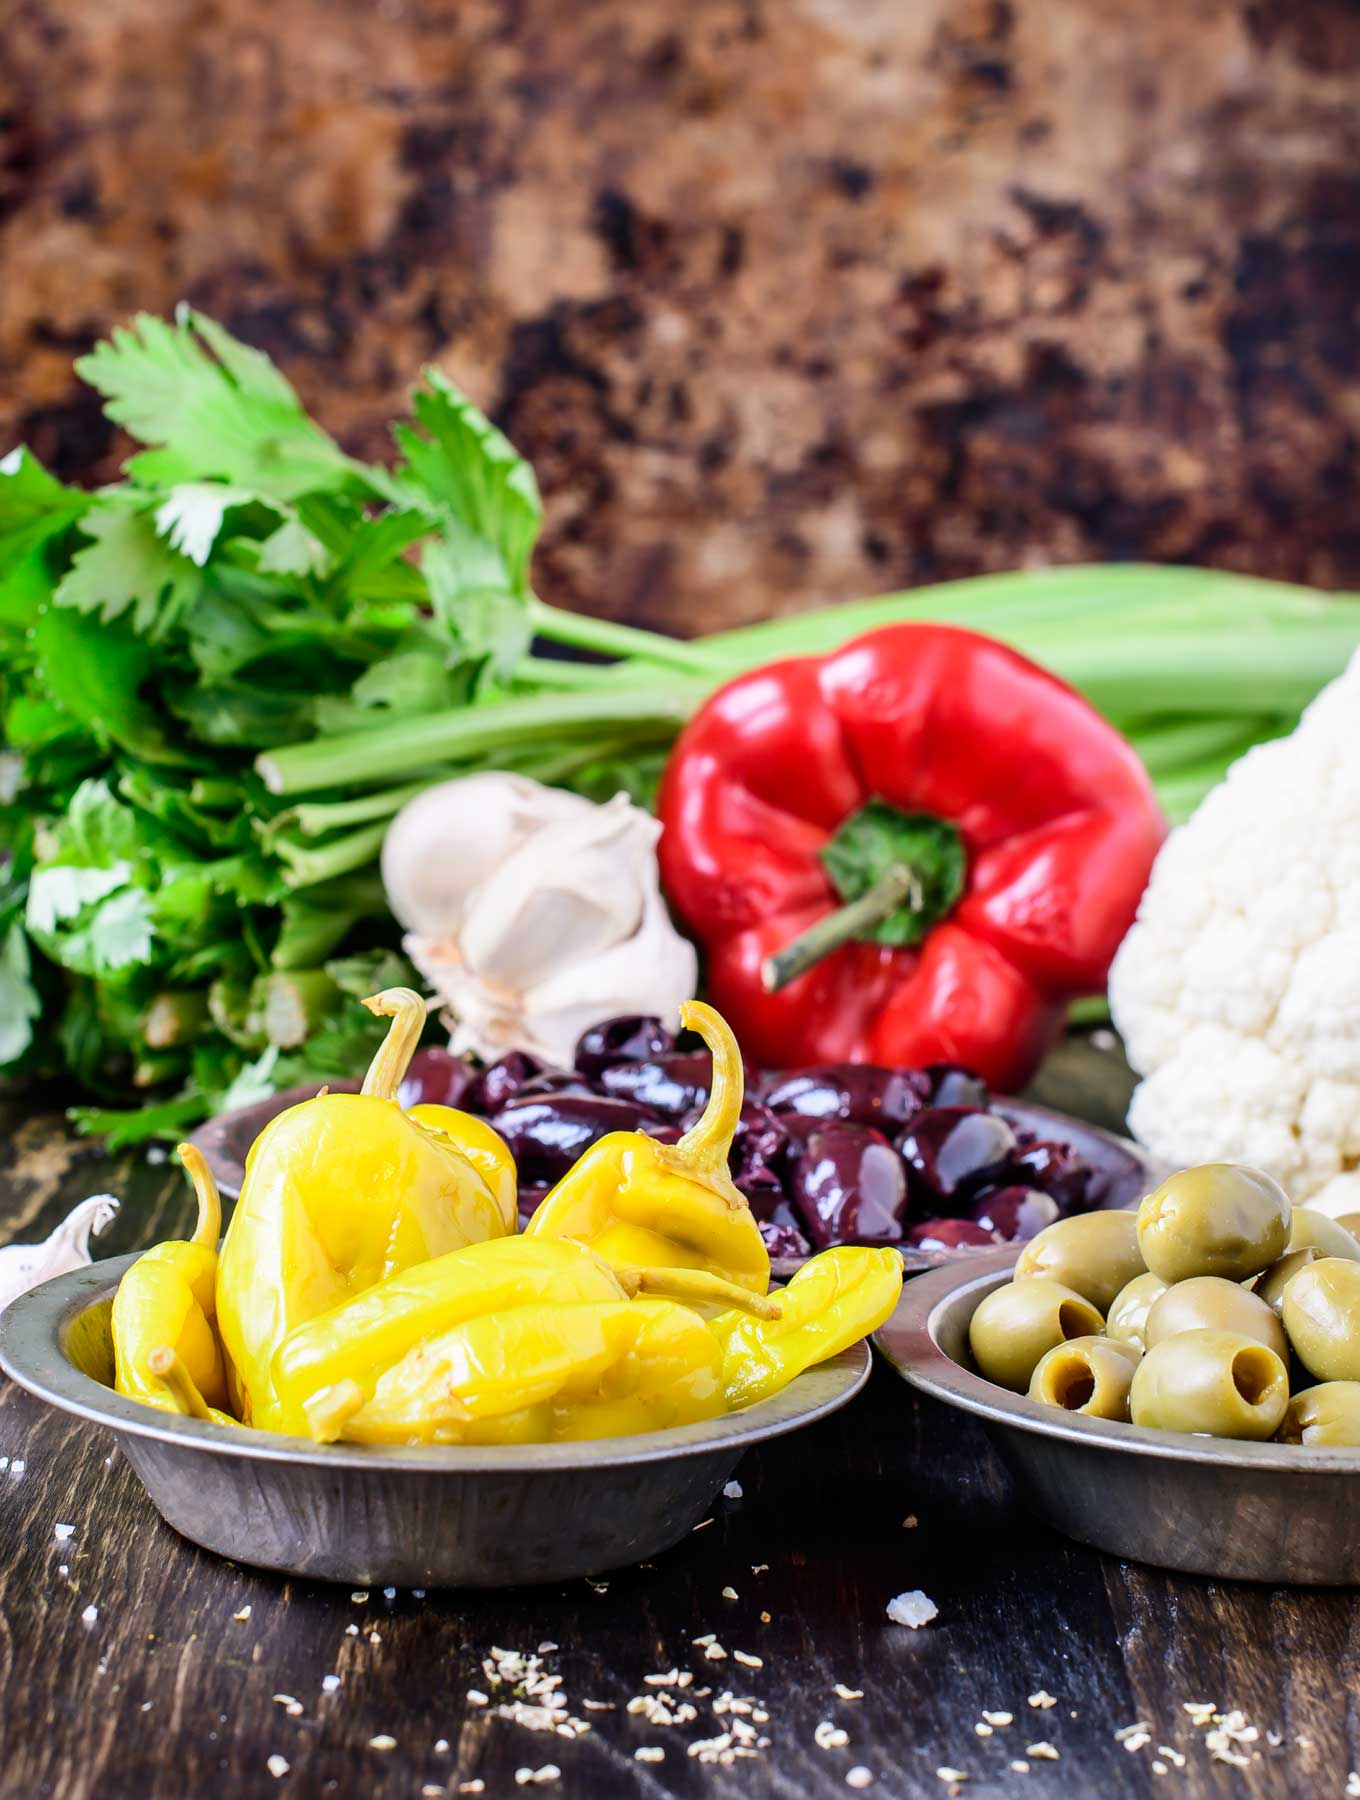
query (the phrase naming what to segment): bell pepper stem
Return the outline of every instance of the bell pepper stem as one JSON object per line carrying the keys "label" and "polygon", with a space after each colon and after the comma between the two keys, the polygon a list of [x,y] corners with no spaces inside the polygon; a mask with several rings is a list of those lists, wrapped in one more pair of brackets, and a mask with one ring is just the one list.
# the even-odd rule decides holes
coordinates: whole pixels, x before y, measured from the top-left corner
{"label": "bell pepper stem", "polygon": [[147,1367],[151,1374],[163,1384],[186,1416],[206,1420],[212,1418],[212,1413],[180,1357],[172,1347],[161,1346],[151,1350],[147,1356]]}
{"label": "bell pepper stem", "polygon": [[221,1202],[216,1182],[203,1154],[195,1145],[186,1142],[177,1145],[177,1153],[194,1187],[198,1208],[197,1222],[191,1242],[216,1251],[221,1232]]}
{"label": "bell pepper stem", "polygon": [[366,1075],[361,1090],[363,1095],[395,1100],[397,1091],[423,1032],[426,1016],[426,1002],[412,989],[399,987],[384,990],[363,1000],[362,1004],[375,1015],[389,1017],[393,1022]]}
{"label": "bell pepper stem", "polygon": [[910,865],[895,863],[860,897],[836,909],[764,961],[760,975],[765,992],[776,993],[803,974],[830,952],[869,932],[906,902],[919,909],[922,903],[921,885]]}
{"label": "bell pepper stem", "polygon": [[704,1113],[674,1146],[674,1156],[699,1172],[727,1172],[727,1156],[740,1119],[744,1088],[744,1068],[737,1040],[721,1014],[706,1003],[693,1000],[684,1002],[680,1009],[681,1024],[701,1036],[712,1054],[712,1085]]}
{"label": "bell pepper stem", "polygon": [[776,1301],[702,1270],[668,1267],[647,1267],[643,1268],[622,1268],[615,1271],[620,1283],[631,1297],[641,1294],[651,1294],[685,1303],[717,1303],[729,1309],[738,1309],[759,1319],[773,1321],[782,1317],[782,1310]]}

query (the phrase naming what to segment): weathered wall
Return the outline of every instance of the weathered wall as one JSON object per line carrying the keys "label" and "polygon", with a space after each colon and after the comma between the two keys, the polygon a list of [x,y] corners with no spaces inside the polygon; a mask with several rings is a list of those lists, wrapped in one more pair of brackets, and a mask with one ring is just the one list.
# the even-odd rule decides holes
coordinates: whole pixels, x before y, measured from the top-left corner
{"label": "weathered wall", "polygon": [[371,453],[419,363],[436,359],[491,409],[537,464],[550,516],[537,579],[553,599],[688,631],[932,578],[1035,561],[1138,556],[1209,561],[1331,585],[1360,585],[1356,432],[1360,417],[1360,10],[1342,0],[1215,0],[1136,7],[1123,0],[505,0],[0,0],[0,448],[22,435],[68,474],[107,474],[118,450],[70,375],[71,356],[120,315],[190,297],[278,356],[326,424]]}

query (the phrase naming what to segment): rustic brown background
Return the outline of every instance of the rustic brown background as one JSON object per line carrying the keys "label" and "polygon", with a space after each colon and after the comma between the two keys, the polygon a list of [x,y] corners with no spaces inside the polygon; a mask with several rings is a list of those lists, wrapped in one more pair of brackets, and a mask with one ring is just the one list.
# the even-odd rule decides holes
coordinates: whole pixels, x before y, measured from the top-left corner
{"label": "rustic brown background", "polygon": [[1139,7],[1124,0],[424,0],[0,0],[0,448],[23,436],[68,475],[107,476],[119,453],[69,363],[110,321],[187,296],[281,359],[321,418],[358,451],[375,452],[417,366],[435,359],[487,405],[537,464],[550,514],[537,580],[552,599],[687,631],[934,578],[1036,561],[1130,556],[1207,561],[1329,585],[1360,585],[1356,432],[1360,417],[1360,8],[1343,0],[1201,0]]}

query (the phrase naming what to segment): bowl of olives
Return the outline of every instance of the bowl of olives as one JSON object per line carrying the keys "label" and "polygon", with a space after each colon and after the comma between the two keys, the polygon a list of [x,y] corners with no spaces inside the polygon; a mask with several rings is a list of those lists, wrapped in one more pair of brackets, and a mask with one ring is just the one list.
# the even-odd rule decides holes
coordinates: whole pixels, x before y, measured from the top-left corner
{"label": "bowl of olives", "polygon": [[[753,1209],[778,1276],[789,1276],[811,1253],[842,1243],[898,1246],[909,1268],[922,1268],[1029,1237],[1070,1213],[1133,1204],[1150,1183],[1152,1165],[1138,1147],[1084,1122],[1025,1100],[993,1095],[978,1077],[952,1063],[913,1068],[835,1064],[791,1070],[747,1070],[745,1103],[731,1153],[731,1174]],[[517,1164],[523,1220],[579,1156],[608,1131],[638,1130],[672,1143],[701,1112],[708,1096],[711,1066],[708,1050],[691,1048],[656,1017],[625,1016],[590,1027],[578,1041],[571,1068],[551,1068],[524,1052],[512,1051],[486,1066],[431,1046],[416,1053],[401,1091],[402,1104],[429,1102],[457,1107],[487,1120],[505,1140]],[[237,1194],[249,1145],[277,1112],[316,1090],[293,1089],[211,1121],[194,1135],[225,1196]]]}
{"label": "bowl of olives", "polygon": [[894,1318],[876,1336],[880,1350],[914,1388],[982,1419],[1021,1490],[1056,1527],[1082,1542],[1135,1560],[1212,1576],[1295,1583],[1360,1585],[1360,1532],[1352,1524],[1360,1494],[1360,1239],[1343,1224],[1290,1202],[1268,1174],[1239,1165],[1210,1164],[1172,1174],[1132,1209],[1102,1211],[1056,1220],[1027,1243],[959,1267],[937,1269],[909,1284]]}

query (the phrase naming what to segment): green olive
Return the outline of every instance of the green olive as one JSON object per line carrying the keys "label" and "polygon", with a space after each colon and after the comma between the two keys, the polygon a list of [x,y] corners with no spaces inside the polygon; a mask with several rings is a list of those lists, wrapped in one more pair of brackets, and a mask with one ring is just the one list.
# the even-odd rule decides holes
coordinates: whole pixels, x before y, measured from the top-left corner
{"label": "green olive", "polygon": [[1112,1302],[1107,1315],[1106,1332],[1110,1339],[1131,1344],[1141,1352],[1146,1349],[1145,1330],[1148,1313],[1151,1307],[1168,1289],[1166,1283],[1149,1271],[1128,1282]]}
{"label": "green olive", "polygon": [[1028,1398],[1056,1408],[1098,1418],[1128,1420],[1128,1393],[1139,1355],[1134,1347],[1101,1336],[1082,1336],[1049,1349],[1036,1367],[1028,1389]]}
{"label": "green olive", "polygon": [[1267,1173],[1242,1165],[1218,1163],[1189,1168],[1172,1176],[1142,1201],[1137,1216],[1138,1244],[1147,1267],[1170,1284],[1199,1275],[1215,1275],[1239,1281],[1262,1271],[1284,1253],[1290,1229],[1290,1205],[1282,1189]]}
{"label": "green olive", "polygon": [[1323,1383],[1296,1393],[1289,1402],[1283,1423],[1277,1435],[1281,1442],[1321,1446],[1360,1446],[1360,1381],[1338,1380]]}
{"label": "green olive", "polygon": [[1284,1290],[1290,1280],[1303,1268],[1320,1259],[1320,1252],[1311,1246],[1288,1251],[1257,1278],[1251,1291],[1268,1305],[1277,1315],[1281,1316]]}
{"label": "green olive", "polygon": [[1285,1288],[1282,1310],[1283,1324],[1296,1354],[1308,1371],[1319,1381],[1360,1379],[1360,1264],[1345,1259],[1324,1257],[1309,1264],[1292,1277]]}
{"label": "green olive", "polygon": [[1040,1359],[1051,1349],[1069,1339],[1103,1332],[1103,1316],[1081,1294],[1047,1278],[1010,1282],[987,1295],[974,1312],[969,1329],[970,1348],[979,1371],[990,1380],[1018,1392],[1024,1392]]}
{"label": "green olive", "polygon": [[1146,1268],[1138,1247],[1136,1214],[1128,1210],[1095,1211],[1060,1220],[1042,1229],[1026,1246],[1016,1264],[1015,1280],[1042,1277],[1066,1285],[1105,1312],[1121,1289]]}
{"label": "green olive", "polygon": [[1276,1353],[1251,1338],[1229,1331],[1195,1329],[1164,1340],[1149,1351],[1136,1368],[1130,1391],[1130,1412],[1134,1424],[1157,1429],[1232,1438],[1265,1440],[1273,1436],[1283,1420],[1290,1395],[1286,1366]]}
{"label": "green olive", "polygon": [[1265,1301],[1244,1287],[1220,1277],[1194,1277],[1169,1287],[1150,1308],[1145,1323],[1145,1349],[1150,1350],[1161,1342],[1185,1332],[1202,1329],[1231,1332],[1262,1343],[1282,1359],[1287,1361],[1289,1346],[1280,1320]]}
{"label": "green olive", "polygon": [[1290,1235],[1287,1250],[1292,1251],[1313,1247],[1321,1256],[1360,1260],[1360,1242],[1349,1229],[1326,1215],[1304,1206],[1292,1208]]}

